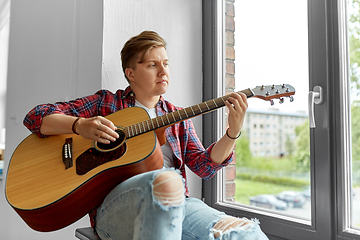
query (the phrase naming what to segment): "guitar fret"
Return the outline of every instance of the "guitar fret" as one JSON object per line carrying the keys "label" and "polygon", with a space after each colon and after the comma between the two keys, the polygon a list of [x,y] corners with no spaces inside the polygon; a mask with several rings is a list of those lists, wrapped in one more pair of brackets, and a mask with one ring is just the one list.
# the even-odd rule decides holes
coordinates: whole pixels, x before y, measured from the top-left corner
{"label": "guitar fret", "polygon": [[213,98],[212,102],[213,101],[216,107],[218,107],[218,106]]}
{"label": "guitar fret", "polygon": [[198,107],[201,114],[203,112],[200,107],[198,103],[197,105]]}
{"label": "guitar fret", "polygon": [[208,105],[207,102],[204,102],[204,103],[208,109],[209,111],[210,109]]}
{"label": "guitar fret", "polygon": [[194,117],[196,115],[191,105],[190,109],[192,110]]}
{"label": "guitar fret", "polygon": [[155,119],[157,123],[158,127],[160,127],[159,122],[158,123],[157,116]]}
{"label": "guitar fret", "polygon": [[137,129],[135,124],[134,126],[136,135],[138,135]]}
{"label": "guitar fret", "polygon": [[132,136],[134,136],[133,125],[131,125]]}
{"label": "guitar fret", "polygon": [[149,132],[150,131],[150,127],[148,121],[150,120],[146,120],[146,121],[148,128]]}
{"label": "guitar fret", "polygon": [[189,117],[186,111],[186,109],[184,109],[185,114],[187,118]]}
{"label": "guitar fret", "polygon": [[164,127],[165,124],[163,118],[163,116],[160,116],[161,119]]}
{"label": "guitar fret", "polygon": [[152,129],[155,129],[154,122],[153,124],[153,119],[150,120],[152,125]]}
{"label": "guitar fret", "polygon": [[176,119],[173,112],[171,112],[171,113],[173,117],[173,121],[176,121]]}
{"label": "guitar fret", "polygon": [[182,118],[180,114],[180,111],[177,111],[177,112],[179,116],[180,120],[182,120]]}
{"label": "guitar fret", "polygon": [[215,100],[217,100],[219,105],[222,106],[224,106],[225,102],[222,98],[218,98]]}
{"label": "guitar fret", "polygon": [[167,117],[168,123],[169,125],[170,123],[170,121],[168,117],[168,114],[164,115]]}
{"label": "guitar fret", "polygon": [[144,122],[141,122],[143,126],[144,132],[146,131],[145,127]]}

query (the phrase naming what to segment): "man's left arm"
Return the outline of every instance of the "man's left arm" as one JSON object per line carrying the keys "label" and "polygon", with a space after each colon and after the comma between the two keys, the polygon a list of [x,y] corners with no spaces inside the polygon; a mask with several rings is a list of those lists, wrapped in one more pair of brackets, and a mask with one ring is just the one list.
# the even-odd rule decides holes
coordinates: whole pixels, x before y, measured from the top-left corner
{"label": "man's left arm", "polygon": [[218,164],[222,164],[228,157],[231,153],[234,147],[237,138],[239,137],[244,120],[246,111],[248,106],[247,102],[247,98],[245,94],[241,93],[232,93],[225,103],[225,104],[229,111],[228,118],[228,122],[229,126],[224,135],[221,139],[219,139],[213,147],[210,154],[212,161]]}

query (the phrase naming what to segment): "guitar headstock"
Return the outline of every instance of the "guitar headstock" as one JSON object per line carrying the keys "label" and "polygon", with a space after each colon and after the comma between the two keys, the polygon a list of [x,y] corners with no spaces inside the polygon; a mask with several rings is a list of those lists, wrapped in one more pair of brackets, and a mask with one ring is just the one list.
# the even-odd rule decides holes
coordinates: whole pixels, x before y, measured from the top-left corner
{"label": "guitar headstock", "polygon": [[253,97],[256,97],[271,102],[271,105],[275,104],[274,103],[272,99],[276,99],[274,98],[280,99],[280,103],[284,103],[284,97],[289,97],[291,102],[295,99],[291,96],[295,94],[295,88],[288,84],[282,84],[280,85],[266,85],[258,86],[255,88],[251,89],[254,95]]}

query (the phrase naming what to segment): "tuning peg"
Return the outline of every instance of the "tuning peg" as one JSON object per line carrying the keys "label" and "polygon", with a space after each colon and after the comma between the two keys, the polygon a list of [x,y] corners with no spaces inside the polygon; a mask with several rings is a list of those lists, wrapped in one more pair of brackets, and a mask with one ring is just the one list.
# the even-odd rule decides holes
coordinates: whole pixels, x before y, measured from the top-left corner
{"label": "tuning peg", "polygon": [[290,96],[290,102],[293,102],[294,100],[293,96]]}
{"label": "tuning peg", "polygon": [[284,98],[280,98],[279,100],[281,100],[279,102],[280,104],[284,103]]}
{"label": "tuning peg", "polygon": [[274,101],[272,100],[273,99],[269,100],[272,107],[274,105]]}

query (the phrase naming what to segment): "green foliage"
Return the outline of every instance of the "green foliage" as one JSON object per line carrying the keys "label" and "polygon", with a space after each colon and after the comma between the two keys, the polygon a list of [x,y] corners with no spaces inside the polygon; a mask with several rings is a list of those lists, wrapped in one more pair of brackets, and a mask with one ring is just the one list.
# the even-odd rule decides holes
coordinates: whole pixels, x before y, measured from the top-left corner
{"label": "green foliage", "polygon": [[349,4],[350,3],[352,7],[350,12],[349,25],[349,43],[350,71],[351,75],[350,78],[353,85],[352,84],[353,89],[360,89],[360,69],[359,71],[360,63],[360,8],[360,1],[358,0],[349,0]]}
{"label": "green foliage", "polygon": [[237,172],[236,177],[243,180],[249,180],[257,182],[267,183],[272,184],[284,186],[299,187],[305,187],[311,184],[307,181],[298,180],[290,178],[279,177],[275,177],[266,175],[253,175],[246,173],[238,173]]}
{"label": "green foliage", "polygon": [[284,157],[280,158],[274,157],[268,157],[254,156],[253,155],[251,163],[250,161],[246,166],[242,166],[240,167],[245,167],[255,169],[271,170],[282,171],[296,171],[296,162],[293,158],[289,157]]}
{"label": "green foliage", "polygon": [[247,166],[252,160],[252,156],[250,148],[250,146],[248,138],[244,135],[237,140],[236,145],[235,154],[236,152],[236,166]]}
{"label": "green foliage", "polygon": [[288,155],[292,156],[295,150],[295,146],[293,140],[294,139],[291,139],[289,135],[286,135],[286,137],[285,148],[288,153]]}
{"label": "green foliage", "polygon": [[296,160],[297,164],[297,170],[300,171],[306,172],[310,170],[310,138],[309,125],[309,121],[307,121],[300,125],[295,128],[295,132],[297,137],[297,149],[294,158]]}
{"label": "green foliage", "polygon": [[354,101],[351,106],[351,118],[352,138],[352,157],[353,161],[359,161],[360,159],[360,101]]}

